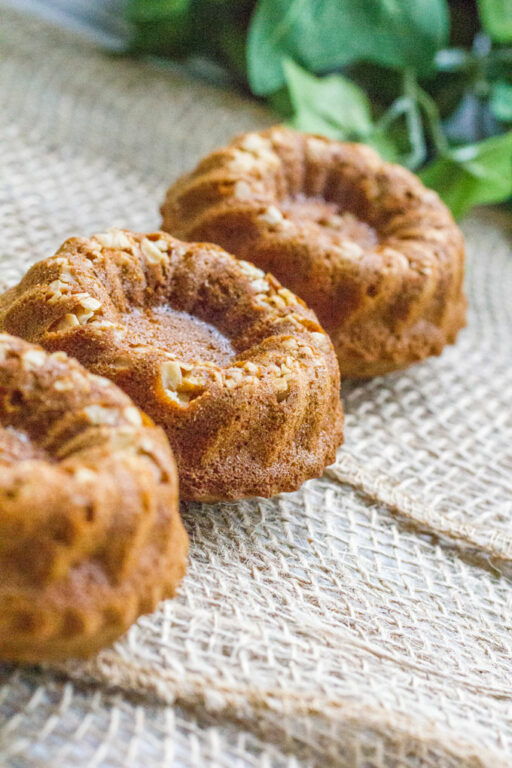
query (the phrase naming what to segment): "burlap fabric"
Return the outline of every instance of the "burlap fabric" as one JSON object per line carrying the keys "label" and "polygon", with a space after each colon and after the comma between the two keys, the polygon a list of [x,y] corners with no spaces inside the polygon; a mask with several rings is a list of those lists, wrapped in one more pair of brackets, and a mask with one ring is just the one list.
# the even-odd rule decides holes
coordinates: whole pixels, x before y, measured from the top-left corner
{"label": "burlap fabric", "polygon": [[[258,766],[337,766],[376,767],[512,766],[512,586],[510,581],[512,558],[512,259],[506,230],[512,223],[488,213],[467,220],[469,321],[455,348],[402,374],[344,386],[347,440],[335,466],[297,493],[236,504],[183,506],[183,516],[191,537],[190,565],[179,598],[139,621],[122,641],[89,662],[42,670],[0,666],[0,763],[11,768],[43,766]],[[109,58],[67,36],[1,8],[0,276],[10,284],[35,260],[49,254],[68,234],[88,234],[114,224],[145,230],[159,225],[158,206],[166,185],[200,156],[238,131],[272,122],[267,113],[250,103],[187,78],[180,71]]]}

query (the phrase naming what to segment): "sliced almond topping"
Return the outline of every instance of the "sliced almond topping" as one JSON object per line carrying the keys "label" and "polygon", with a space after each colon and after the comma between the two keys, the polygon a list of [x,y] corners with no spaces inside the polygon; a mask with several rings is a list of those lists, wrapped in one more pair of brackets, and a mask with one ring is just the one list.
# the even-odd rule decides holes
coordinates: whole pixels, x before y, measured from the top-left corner
{"label": "sliced almond topping", "polygon": [[236,182],[234,186],[233,193],[234,197],[239,200],[250,200],[253,196],[253,191],[250,184],[245,181],[241,180]]}
{"label": "sliced almond topping", "polygon": [[93,297],[88,295],[80,299],[80,305],[85,309],[89,310],[96,311],[101,308],[102,305],[100,301]]}
{"label": "sliced almond topping", "polygon": [[128,421],[135,426],[142,426],[142,417],[138,408],[134,406],[129,406],[124,409],[123,414]]}
{"label": "sliced almond topping", "polygon": [[186,255],[189,251],[189,247],[183,243],[175,243],[170,246],[172,255],[176,258],[179,259]]}
{"label": "sliced almond topping", "polygon": [[256,292],[261,293],[267,293],[270,289],[270,285],[266,279],[259,279],[251,282],[251,285]]}
{"label": "sliced almond topping", "polygon": [[262,296],[260,298],[263,303],[269,306],[272,306],[278,309],[282,309],[286,307],[286,303],[283,298],[276,294],[277,295]]}
{"label": "sliced almond topping", "polygon": [[53,330],[58,331],[68,330],[75,327],[80,325],[79,320],[75,314],[71,313],[66,313],[63,317],[53,328]]}
{"label": "sliced almond topping", "polygon": [[258,366],[251,361],[247,361],[244,365],[245,370],[250,374],[256,375],[260,375],[260,370],[259,366]]}
{"label": "sliced almond topping", "polygon": [[270,140],[262,138],[259,134],[255,133],[248,133],[244,138],[240,145],[244,149],[251,152],[257,152],[261,150],[268,149],[270,148]]}
{"label": "sliced almond topping", "polygon": [[265,277],[265,273],[260,269],[255,266],[249,262],[242,260],[241,259],[238,263],[240,270],[246,275],[254,279],[261,279]]}
{"label": "sliced almond topping", "polygon": [[341,216],[337,214],[332,214],[326,221],[327,225],[334,228],[339,228],[343,225],[346,220]]}
{"label": "sliced almond topping", "polygon": [[58,302],[62,297],[64,291],[69,290],[69,285],[63,282],[59,279],[57,279],[48,284],[51,291],[48,303],[51,304]]}
{"label": "sliced almond topping", "polygon": [[285,400],[289,393],[289,383],[287,379],[283,377],[276,380],[276,395],[279,402]]}
{"label": "sliced almond topping", "polygon": [[94,238],[103,246],[107,248],[118,249],[130,249],[132,244],[123,231],[116,228],[110,228],[107,232],[94,235]]}
{"label": "sliced almond topping", "polygon": [[135,448],[138,438],[137,433],[130,427],[125,426],[111,433],[109,437],[109,442],[112,448],[117,451],[126,450],[126,449]]}
{"label": "sliced almond topping", "polygon": [[343,257],[355,260],[359,260],[364,254],[363,248],[356,243],[349,240],[343,240],[340,244],[341,251]]}
{"label": "sliced almond topping", "polygon": [[23,353],[22,358],[24,367],[31,368],[37,368],[42,366],[45,362],[46,358],[46,354],[41,350],[34,349],[30,349]]}
{"label": "sliced almond topping", "polygon": [[153,454],[155,450],[155,447],[153,443],[149,438],[143,437],[140,441],[140,447],[141,449],[149,454]]}
{"label": "sliced almond topping", "polygon": [[204,381],[203,381],[195,376],[189,375],[184,376],[181,384],[179,388],[180,392],[197,392],[204,389],[205,385]]}
{"label": "sliced almond topping", "polygon": [[92,404],[84,407],[84,412],[91,424],[98,425],[116,425],[119,420],[119,413],[116,409],[96,404]]}
{"label": "sliced almond topping", "polygon": [[311,332],[311,336],[318,345],[325,349],[330,349],[330,344],[328,336],[326,334],[318,332]]}
{"label": "sliced almond topping", "polygon": [[69,287],[68,285],[61,280],[59,279],[55,279],[57,280],[53,280],[49,285],[49,288],[54,292],[60,292],[64,289],[68,289]]}
{"label": "sliced almond topping", "polygon": [[321,160],[325,157],[325,153],[327,145],[325,141],[315,137],[308,137],[306,145],[306,149],[307,153],[311,159],[316,160]]}
{"label": "sliced almond topping", "polygon": [[383,259],[388,260],[389,264],[390,262],[394,268],[398,268],[402,270],[407,270],[410,266],[409,262],[405,255],[399,251],[393,248],[389,247],[385,247],[381,249],[381,255]]}
{"label": "sliced almond topping", "polygon": [[94,316],[94,312],[88,310],[84,310],[82,311],[78,311],[76,312],[76,316],[78,320],[80,325],[84,325]]}
{"label": "sliced almond topping", "polygon": [[7,345],[7,344],[2,343],[0,347],[0,360],[3,361],[7,359],[7,357],[9,349]]}
{"label": "sliced almond topping", "polygon": [[176,361],[169,360],[161,363],[160,369],[160,373],[163,389],[170,390],[176,391],[181,385],[183,380],[182,373],[180,366]]}
{"label": "sliced almond topping", "polygon": [[260,214],[258,218],[272,226],[278,225],[279,223],[283,221],[284,217],[280,210],[275,205],[271,205],[266,208],[264,212]]}
{"label": "sliced almond topping", "polygon": [[6,360],[9,351],[9,347],[7,339],[6,340],[1,342],[0,345],[0,360]]}
{"label": "sliced almond topping", "polygon": [[292,292],[285,288],[278,288],[278,295],[284,300],[285,304],[289,306],[297,303],[296,297]]}
{"label": "sliced almond topping", "polygon": [[68,391],[74,389],[74,382],[70,379],[62,379],[55,381],[54,386],[55,390],[60,392],[64,391]]}
{"label": "sliced almond topping", "polygon": [[165,263],[166,259],[165,255],[155,243],[151,241],[146,238],[144,238],[141,243],[141,248],[144,255],[148,263],[153,264],[158,264]]}
{"label": "sliced almond topping", "polygon": [[66,353],[62,351],[57,351],[51,354],[51,358],[60,362],[68,361],[68,357]]}
{"label": "sliced almond topping", "polygon": [[67,284],[72,283],[74,278],[70,271],[66,267],[61,270],[61,271],[59,275],[59,280],[60,280]]}
{"label": "sliced almond topping", "polygon": [[96,473],[92,470],[86,467],[78,467],[74,472],[74,479],[81,483],[97,482],[97,477]]}
{"label": "sliced almond topping", "polygon": [[191,398],[187,393],[166,389],[165,392],[168,398],[174,402],[180,405],[185,405],[189,403]]}
{"label": "sliced almond topping", "polygon": [[122,327],[117,327],[112,331],[112,335],[115,341],[119,342],[123,341],[126,334],[126,329]]}
{"label": "sliced almond topping", "polygon": [[290,312],[287,317],[294,325],[301,329],[305,329],[311,332],[313,327],[320,328],[320,326],[307,318],[295,312]]}
{"label": "sliced almond topping", "polygon": [[234,367],[229,369],[226,374],[225,385],[228,389],[232,389],[236,387],[241,383],[244,378],[244,371],[239,367]]}
{"label": "sliced almond topping", "polygon": [[108,379],[102,376],[97,375],[93,374],[90,374],[90,378],[99,386],[103,388],[107,388],[111,386],[112,386],[112,382]]}
{"label": "sliced almond topping", "polygon": [[250,171],[258,165],[258,160],[254,155],[237,149],[233,149],[229,164],[230,169],[237,171]]}

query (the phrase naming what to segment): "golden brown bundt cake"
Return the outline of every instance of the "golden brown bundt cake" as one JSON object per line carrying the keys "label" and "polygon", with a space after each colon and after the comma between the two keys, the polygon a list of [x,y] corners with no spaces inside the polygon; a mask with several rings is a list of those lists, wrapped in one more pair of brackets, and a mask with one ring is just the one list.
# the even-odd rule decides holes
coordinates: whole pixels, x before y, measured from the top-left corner
{"label": "golden brown bundt cake", "polygon": [[94,375],[60,351],[50,355],[41,348],[6,334],[0,336],[0,659],[35,661],[89,655],[121,635],[141,614],[152,611],[161,598],[172,596],[184,573],[188,542],[178,514],[176,466],[165,436],[112,382]]}
{"label": "golden brown bundt cake", "polygon": [[169,190],[162,208],[163,229],[186,240],[209,240],[269,271],[310,305],[331,337],[339,360],[342,376],[367,377],[398,369],[441,351],[446,343],[453,343],[458,332],[465,324],[466,301],[463,294],[464,252],[463,238],[446,206],[411,173],[398,165],[386,164],[372,149],[360,144],[342,143],[278,126],[261,132],[241,135],[228,146],[203,159],[192,173],[180,178]]}
{"label": "golden brown bundt cake", "polygon": [[209,244],[185,244],[161,232],[145,235],[113,230],[89,239],[73,238],[64,243],[55,256],[34,265],[20,283],[0,298],[0,327],[53,350],[61,349],[78,358],[87,368],[116,382],[166,431],[177,459],[182,498],[207,501],[257,495],[266,496],[298,488],[304,480],[321,474],[342,440],[342,411],[339,399],[339,371],[332,345],[312,311],[271,276]]}

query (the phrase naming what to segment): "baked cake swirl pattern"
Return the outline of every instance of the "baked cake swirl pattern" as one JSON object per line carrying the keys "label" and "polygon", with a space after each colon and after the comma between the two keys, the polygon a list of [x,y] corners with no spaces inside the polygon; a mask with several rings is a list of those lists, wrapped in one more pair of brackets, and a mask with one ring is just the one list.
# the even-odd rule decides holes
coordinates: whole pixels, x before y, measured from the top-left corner
{"label": "baked cake swirl pattern", "polygon": [[120,389],[107,380],[94,375],[62,352],[51,353],[6,334],[0,336],[0,659],[35,661],[89,655],[120,636],[140,614],[152,611],[161,598],[172,596],[184,573],[188,542],[178,514],[176,466],[164,433],[151,422]]}
{"label": "baked cake swirl pattern", "polygon": [[208,501],[256,495],[267,496],[298,488],[306,479],[320,475],[326,465],[332,462],[342,438],[343,415],[339,398],[339,369],[331,343],[312,310],[270,275],[212,245],[183,243],[161,232],[144,235],[114,229],[89,239],[73,238],[65,242],[56,255],[34,265],[18,285],[0,297],[0,327],[52,350],[65,350],[90,370],[114,381],[166,431],[178,463],[181,498]]}
{"label": "baked cake swirl pattern", "polygon": [[464,252],[463,238],[446,206],[411,173],[400,166],[386,163],[370,148],[360,144],[344,143],[279,127],[236,137],[230,145],[201,160],[195,170],[177,180],[169,189],[162,209],[164,230],[187,240],[209,240],[269,271],[310,305],[332,338],[343,376],[366,377],[402,368],[429,355],[439,354],[447,343],[452,343],[465,323],[466,301],[463,294]]}

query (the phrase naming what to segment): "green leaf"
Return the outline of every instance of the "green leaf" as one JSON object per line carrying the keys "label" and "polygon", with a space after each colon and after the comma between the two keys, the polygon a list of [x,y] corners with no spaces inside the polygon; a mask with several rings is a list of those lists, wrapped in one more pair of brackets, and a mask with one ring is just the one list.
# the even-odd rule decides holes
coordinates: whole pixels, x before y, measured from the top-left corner
{"label": "green leaf", "polygon": [[477,143],[457,148],[433,161],[420,175],[423,182],[437,191],[456,217],[462,217],[472,206],[503,201],[512,196],[512,131]]}
{"label": "green leaf", "polygon": [[191,23],[192,11],[192,0],[130,0],[126,8],[127,18],[134,23],[134,32],[130,46],[133,51],[150,53],[177,58],[185,57],[192,46],[192,27]]}
{"label": "green leaf", "polygon": [[512,41],[512,0],[478,0],[479,11],[483,27],[492,39],[500,43],[504,43]]}
{"label": "green leaf", "polygon": [[297,130],[324,135],[337,140],[352,140],[363,141],[372,146],[386,159],[394,160],[398,156],[393,143],[384,132],[377,129],[372,119],[370,102],[362,89],[350,80],[340,75],[332,75],[319,78],[309,73],[290,59],[284,59],[283,64],[288,90],[289,102],[292,108],[293,115],[289,122]]}
{"label": "green leaf", "polygon": [[367,136],[364,140],[364,142],[376,150],[383,159],[389,162],[401,162],[400,152],[392,131],[381,131],[377,125],[372,133]]}
{"label": "green leaf", "polygon": [[425,72],[431,65],[435,52],[446,44],[449,30],[449,18],[446,0],[332,0],[258,0],[249,28],[248,43],[248,69],[251,88],[256,94],[265,95],[278,89],[284,83],[283,57],[292,58],[313,72],[320,72],[358,61],[369,61],[399,70],[408,66]]}
{"label": "green leaf", "polygon": [[189,12],[191,4],[191,0],[129,0],[126,11],[128,18],[134,21],[141,22],[149,22],[174,18],[179,19]]}
{"label": "green leaf", "polygon": [[502,122],[512,122],[512,84],[504,80],[500,80],[493,84],[491,88],[491,93],[489,103],[490,108],[494,116]]}
{"label": "green leaf", "polygon": [[363,90],[342,75],[333,75],[319,78],[309,73],[290,59],[284,59],[283,66],[287,85],[295,114],[294,125],[300,130],[321,133],[334,138],[359,138],[368,134],[372,128],[370,103]]}
{"label": "green leaf", "polygon": [[128,19],[132,22],[134,31],[130,46],[132,51],[155,54],[173,59],[187,58],[193,55],[199,55],[222,64],[241,81],[246,82],[246,31],[255,0],[127,0],[126,14]]}

